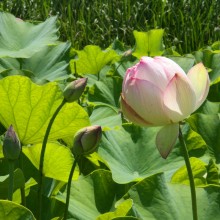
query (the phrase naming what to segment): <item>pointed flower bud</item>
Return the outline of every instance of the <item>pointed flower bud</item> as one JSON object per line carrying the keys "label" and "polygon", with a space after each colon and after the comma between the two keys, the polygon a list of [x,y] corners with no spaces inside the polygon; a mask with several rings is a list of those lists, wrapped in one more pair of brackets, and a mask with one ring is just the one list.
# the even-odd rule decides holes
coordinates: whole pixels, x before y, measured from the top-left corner
{"label": "pointed flower bud", "polygon": [[87,155],[92,153],[96,151],[98,147],[98,145],[102,135],[102,131],[101,126],[95,125],[93,126],[89,126],[79,130],[75,135],[74,138],[74,144],[72,150],[72,151],[75,156],[83,155]]}
{"label": "pointed flower bud", "polygon": [[20,141],[12,125],[10,125],[10,126],[6,132],[3,143],[3,153],[5,158],[9,160],[14,160],[18,159],[21,151],[21,146]]}
{"label": "pointed flower bud", "polygon": [[71,82],[71,83],[67,85],[63,92],[64,97],[67,102],[73,102],[77,100],[82,94],[86,86],[87,82],[87,78],[81,78],[76,80]]}

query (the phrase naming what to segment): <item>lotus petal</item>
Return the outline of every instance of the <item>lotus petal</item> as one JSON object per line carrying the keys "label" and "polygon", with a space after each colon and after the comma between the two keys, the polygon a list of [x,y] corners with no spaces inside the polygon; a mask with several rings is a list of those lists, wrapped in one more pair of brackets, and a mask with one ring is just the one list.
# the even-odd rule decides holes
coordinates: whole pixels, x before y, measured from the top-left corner
{"label": "lotus petal", "polygon": [[165,126],[157,133],[156,140],[156,145],[159,152],[161,156],[161,158],[162,156],[165,160],[171,151],[174,145],[175,144],[179,134],[179,124],[170,124]]}
{"label": "lotus petal", "polygon": [[158,126],[170,123],[169,118],[164,111],[163,104],[163,93],[158,87],[154,85],[150,82],[145,80],[134,79],[130,78],[127,82],[127,85],[125,90],[123,94],[127,104],[135,111],[138,115],[154,125]]}
{"label": "lotus petal", "polygon": [[181,75],[177,73],[170,82],[164,94],[164,100],[165,110],[170,119],[171,123],[175,123],[181,121],[189,116],[193,111],[195,107],[196,100],[196,96],[191,84],[189,80]]}
{"label": "lotus petal", "polygon": [[139,63],[136,67],[135,71],[135,75],[134,78],[142,80],[145,80],[150,82],[158,87],[163,91],[164,91],[167,86],[168,82],[167,77],[164,70],[162,66],[156,62],[155,61],[153,58],[149,57],[142,57],[142,58]]}
{"label": "lotus petal", "polygon": [[155,62],[159,63],[157,64],[161,66],[162,66],[167,77],[168,82],[169,81],[173,78],[176,73],[178,73],[182,75],[182,76],[186,76],[186,75],[183,69],[176,63],[172,60],[168,58],[159,56],[155,57],[154,58]]}
{"label": "lotus petal", "polygon": [[121,105],[122,111],[127,119],[134,123],[135,124],[143,126],[148,126],[152,125],[152,124],[146,121],[135,112],[126,102],[123,97],[123,95],[121,95]]}
{"label": "lotus petal", "polygon": [[190,69],[187,75],[189,79],[190,80],[196,95],[196,105],[194,110],[195,110],[200,107],[200,106],[204,101],[206,98],[208,94],[209,88],[209,84],[210,82],[207,70],[201,62]]}

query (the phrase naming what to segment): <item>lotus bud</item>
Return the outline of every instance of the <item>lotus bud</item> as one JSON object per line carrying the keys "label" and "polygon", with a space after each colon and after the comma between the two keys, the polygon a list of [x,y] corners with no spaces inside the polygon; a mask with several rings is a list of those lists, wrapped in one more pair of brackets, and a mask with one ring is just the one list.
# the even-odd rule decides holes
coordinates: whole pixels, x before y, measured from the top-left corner
{"label": "lotus bud", "polygon": [[14,160],[18,159],[21,151],[21,146],[20,141],[15,131],[14,130],[13,126],[11,125],[6,132],[3,143],[3,153],[5,158],[9,160]]}
{"label": "lotus bud", "polygon": [[86,155],[90,154],[96,151],[98,147],[98,145],[102,135],[102,131],[101,126],[95,125],[93,126],[89,126],[79,130],[75,135],[74,138],[74,142],[73,146],[72,151],[75,156]]}
{"label": "lotus bud", "polygon": [[179,133],[179,123],[188,117],[202,105],[208,95],[210,82],[208,73],[205,67],[202,63],[198,63],[189,70],[187,74],[184,71],[179,65],[169,58],[163,57],[145,57],[147,56],[141,58],[140,62],[127,70],[123,81],[121,99],[121,103],[122,111],[127,119],[136,124],[142,126],[163,126],[156,136],[156,145],[162,157],[166,158],[177,140]]}
{"label": "lotus bud", "polygon": [[63,94],[66,101],[69,102],[73,102],[77,100],[82,94],[86,86],[87,82],[87,78],[82,78],[78,79],[74,81],[73,81],[69,84],[68,84],[64,90]]}

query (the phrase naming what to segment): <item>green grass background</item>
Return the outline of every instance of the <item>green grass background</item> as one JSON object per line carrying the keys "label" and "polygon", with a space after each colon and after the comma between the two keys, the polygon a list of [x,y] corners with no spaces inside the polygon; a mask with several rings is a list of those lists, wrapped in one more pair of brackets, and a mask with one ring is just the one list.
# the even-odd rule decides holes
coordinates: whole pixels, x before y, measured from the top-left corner
{"label": "green grass background", "polygon": [[0,3],[0,10],[9,12],[25,20],[43,21],[48,17],[52,15],[58,15],[60,26],[60,40],[70,40],[74,48],[80,49],[89,44],[98,45],[103,48],[107,47],[116,39],[122,41],[129,46],[134,46],[133,30],[146,31],[156,28],[165,28],[164,43],[166,47],[175,46],[178,53],[189,53],[212,43],[216,41],[220,40],[220,0],[128,0],[2,0]]}

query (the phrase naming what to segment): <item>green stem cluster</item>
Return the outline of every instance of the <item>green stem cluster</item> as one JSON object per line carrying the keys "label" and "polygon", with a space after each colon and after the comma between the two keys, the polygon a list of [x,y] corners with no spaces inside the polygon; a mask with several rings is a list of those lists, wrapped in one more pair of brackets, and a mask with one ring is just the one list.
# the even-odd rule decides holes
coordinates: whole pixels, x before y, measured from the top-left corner
{"label": "green stem cluster", "polygon": [[64,216],[63,220],[66,220],[67,218],[69,203],[70,196],[71,184],[73,175],[79,158],[80,157],[76,156],[70,172],[69,179],[68,177],[67,189],[66,202],[65,207]]}
{"label": "green stem cluster", "polygon": [[64,99],[60,105],[58,107],[51,118],[49,123],[43,140],[41,152],[40,158],[39,173],[38,191],[38,219],[41,220],[42,216],[42,203],[43,185],[43,176],[44,178],[43,172],[43,168],[44,158],[45,154],[46,146],[48,139],[51,128],[54,121],[59,112],[62,108],[66,102],[65,99]]}
{"label": "green stem cluster", "polygon": [[198,220],[197,207],[196,192],[194,179],[192,169],[190,163],[189,156],[185,142],[183,136],[180,125],[179,127],[179,141],[182,148],[185,162],[189,178],[191,192],[192,208],[193,216],[193,220]]}
{"label": "green stem cluster", "polygon": [[8,196],[8,200],[12,201],[13,197],[14,181],[14,162],[15,161],[9,160],[9,181]]}

